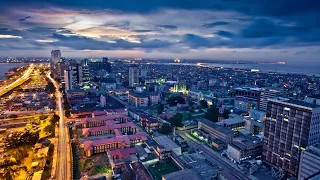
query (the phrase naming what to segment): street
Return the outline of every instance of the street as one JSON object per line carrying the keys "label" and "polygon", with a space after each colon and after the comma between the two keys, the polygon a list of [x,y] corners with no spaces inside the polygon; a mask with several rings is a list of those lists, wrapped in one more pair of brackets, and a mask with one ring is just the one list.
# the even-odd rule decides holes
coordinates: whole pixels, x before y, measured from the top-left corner
{"label": "street", "polygon": [[241,179],[248,180],[249,178],[244,175],[240,170],[234,167],[222,159],[223,157],[219,155],[219,154],[208,147],[206,145],[202,144],[195,140],[186,132],[177,131],[178,136],[179,135],[186,140],[190,147],[201,150],[203,152],[202,154],[205,158],[221,167],[222,167],[223,170],[227,171],[232,174],[241,178]]}
{"label": "street", "polygon": [[60,180],[65,180],[70,179],[70,174],[71,168],[70,170],[71,165],[69,164],[70,162],[70,155],[68,152],[68,139],[69,137],[66,132],[67,130],[64,119],[64,111],[62,107],[62,94],[59,90],[59,84],[52,78],[48,75],[49,80],[53,83],[56,89],[56,102],[58,109],[58,114],[60,118],[59,121],[58,142],[57,155],[56,174],[55,179]]}
{"label": "street", "polygon": [[5,94],[13,89],[18,86],[25,82],[25,81],[29,79],[30,76],[33,71],[33,64],[31,64],[26,72],[19,78],[12,83],[7,86],[3,87],[5,88],[0,89],[0,96],[4,95]]}

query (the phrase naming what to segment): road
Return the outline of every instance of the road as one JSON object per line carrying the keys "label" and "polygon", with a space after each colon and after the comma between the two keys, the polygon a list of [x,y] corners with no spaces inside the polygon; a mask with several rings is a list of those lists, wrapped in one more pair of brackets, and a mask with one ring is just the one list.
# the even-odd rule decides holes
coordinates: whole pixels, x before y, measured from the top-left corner
{"label": "road", "polygon": [[59,84],[52,78],[48,74],[48,79],[52,82],[56,89],[56,100],[57,108],[60,119],[59,118],[58,142],[56,168],[57,166],[56,172],[55,179],[60,180],[65,180],[70,179],[70,175],[69,173],[71,172],[70,167],[71,167],[70,162],[70,155],[68,152],[68,139],[69,137],[66,132],[67,129],[65,124],[64,117],[64,111],[62,105],[62,98],[63,98],[62,94],[59,90]]}
{"label": "road", "polygon": [[178,134],[187,141],[188,144],[193,148],[201,150],[204,153],[202,154],[205,158],[221,167],[224,170],[230,172],[230,173],[239,177],[242,179],[247,180],[249,180],[249,178],[244,175],[239,169],[234,167],[228,163],[224,161],[220,155],[205,145],[193,139],[190,135],[185,132],[183,132],[177,131],[177,135]]}
{"label": "road", "polygon": [[33,64],[31,64],[26,72],[19,78],[12,83],[7,86],[4,86],[6,87],[0,89],[0,97],[2,96],[16,87],[20,85],[29,79],[30,76],[33,71],[34,67]]}

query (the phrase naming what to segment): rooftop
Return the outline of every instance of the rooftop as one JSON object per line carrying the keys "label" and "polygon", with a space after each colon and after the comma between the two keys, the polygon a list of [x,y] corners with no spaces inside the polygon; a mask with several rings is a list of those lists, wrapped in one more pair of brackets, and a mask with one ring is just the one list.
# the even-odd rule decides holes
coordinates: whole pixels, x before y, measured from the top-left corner
{"label": "rooftop", "polygon": [[196,174],[193,170],[189,169],[184,169],[179,171],[178,171],[167,174],[162,176],[164,178],[162,179],[169,180],[198,180],[202,179],[198,176]]}
{"label": "rooftop", "polygon": [[167,150],[171,150],[177,148],[179,148],[179,146],[166,136],[164,135],[160,136],[158,136],[153,138],[157,143],[163,146],[165,146],[163,147]]}
{"label": "rooftop", "polygon": [[285,99],[281,98],[283,99],[275,98],[277,99],[270,99],[270,101],[285,103],[295,105],[301,106],[309,108],[316,108],[320,107],[320,105],[309,103],[305,103],[307,102],[297,100],[289,99]]}
{"label": "rooftop", "polygon": [[217,130],[225,134],[233,134],[233,131],[232,130],[222,126],[218,125],[215,123],[206,119],[202,118],[203,119],[198,119],[198,121],[211,127],[212,128]]}

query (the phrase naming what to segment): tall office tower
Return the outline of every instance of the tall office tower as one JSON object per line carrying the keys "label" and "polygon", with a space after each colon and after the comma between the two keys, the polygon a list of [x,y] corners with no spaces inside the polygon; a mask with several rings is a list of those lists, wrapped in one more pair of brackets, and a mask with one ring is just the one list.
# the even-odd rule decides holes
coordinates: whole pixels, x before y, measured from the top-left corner
{"label": "tall office tower", "polygon": [[320,128],[320,106],[316,104],[311,104],[300,101],[293,100],[282,98],[268,100],[267,108],[264,137],[263,154],[263,158],[268,162],[282,169],[293,176],[298,177],[299,169],[299,165],[301,152],[305,150],[307,146],[315,144],[319,142]]}
{"label": "tall office tower", "polygon": [[88,59],[84,59],[82,63],[83,63],[82,66],[83,81],[83,83],[89,83],[90,79],[90,75],[88,63]]}
{"label": "tall office tower", "polygon": [[76,63],[72,63],[69,65],[72,69],[72,75],[73,83],[73,87],[77,86],[81,86],[83,82],[83,77],[82,64],[75,62]]}
{"label": "tall office tower", "polygon": [[68,66],[64,72],[65,89],[65,90],[69,90],[73,89],[73,74],[72,67]]}
{"label": "tall office tower", "polygon": [[102,66],[109,74],[111,71],[111,65],[107,57],[103,57],[102,62]]}
{"label": "tall office tower", "polygon": [[50,62],[51,74],[52,74],[54,78],[55,77],[57,76],[56,69],[57,63],[60,62],[61,58],[61,54],[60,50],[52,50],[51,53],[51,64]]}
{"label": "tall office tower", "polygon": [[258,106],[259,110],[266,111],[267,109],[268,98],[269,99],[271,99],[279,96],[280,91],[269,89],[262,89],[260,95],[259,105]]}
{"label": "tall office tower", "polygon": [[301,157],[298,180],[302,180],[307,179],[311,176],[319,172],[320,170],[320,144],[317,144],[313,146],[308,146],[306,151],[302,151],[301,156]]}
{"label": "tall office tower", "polygon": [[137,66],[133,66],[129,68],[129,85],[130,87],[134,87],[139,84],[139,70]]}

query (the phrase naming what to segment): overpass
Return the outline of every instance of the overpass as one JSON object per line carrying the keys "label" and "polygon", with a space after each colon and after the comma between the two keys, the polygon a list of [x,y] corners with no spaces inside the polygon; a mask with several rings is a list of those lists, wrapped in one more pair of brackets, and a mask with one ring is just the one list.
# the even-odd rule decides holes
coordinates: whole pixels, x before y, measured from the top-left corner
{"label": "overpass", "polygon": [[8,85],[3,88],[0,89],[0,97],[7,93],[18,86],[25,82],[29,79],[34,67],[33,64],[31,64],[26,72],[19,78],[12,83]]}

